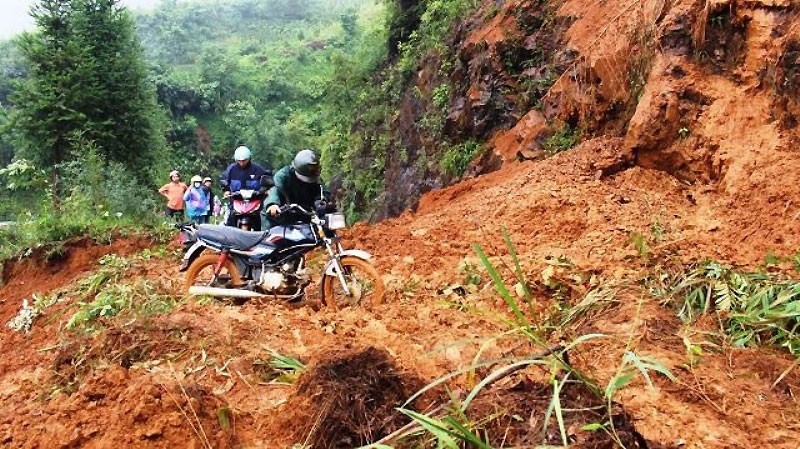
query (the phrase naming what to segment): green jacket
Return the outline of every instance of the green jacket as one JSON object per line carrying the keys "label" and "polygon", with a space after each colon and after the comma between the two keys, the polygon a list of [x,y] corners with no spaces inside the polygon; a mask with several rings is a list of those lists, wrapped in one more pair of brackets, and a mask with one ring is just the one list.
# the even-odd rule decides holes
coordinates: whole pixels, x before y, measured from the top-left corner
{"label": "green jacket", "polygon": [[274,185],[269,192],[266,201],[266,206],[276,205],[295,204],[299,205],[307,210],[313,210],[315,205],[314,203],[322,197],[329,200],[330,194],[326,192],[321,184],[312,184],[306,183],[300,180],[295,176],[294,169],[290,166],[285,166],[278,171],[273,177]]}

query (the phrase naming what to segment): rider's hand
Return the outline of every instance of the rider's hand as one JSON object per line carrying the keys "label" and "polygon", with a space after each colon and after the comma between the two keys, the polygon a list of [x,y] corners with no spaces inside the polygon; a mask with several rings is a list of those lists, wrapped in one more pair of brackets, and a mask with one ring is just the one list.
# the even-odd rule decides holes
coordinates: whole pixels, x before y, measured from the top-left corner
{"label": "rider's hand", "polygon": [[280,212],[280,207],[277,205],[272,205],[267,208],[267,213],[271,216],[275,216],[280,215],[281,211]]}

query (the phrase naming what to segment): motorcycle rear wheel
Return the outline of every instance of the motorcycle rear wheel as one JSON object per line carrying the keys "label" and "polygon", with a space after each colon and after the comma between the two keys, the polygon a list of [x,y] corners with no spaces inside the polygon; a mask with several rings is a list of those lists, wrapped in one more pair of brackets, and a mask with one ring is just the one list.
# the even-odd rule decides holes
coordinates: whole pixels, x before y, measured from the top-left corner
{"label": "motorcycle rear wheel", "polygon": [[368,261],[354,257],[342,257],[341,263],[350,292],[350,296],[345,293],[338,276],[323,274],[321,300],[323,306],[334,310],[348,306],[370,306],[382,304],[385,288],[383,281],[375,266]]}
{"label": "motorcycle rear wheel", "polygon": [[230,288],[241,284],[241,277],[234,262],[228,258],[223,266],[218,277],[214,280],[214,271],[219,259],[219,255],[215,253],[211,254],[202,254],[191,264],[186,273],[184,285],[184,292],[188,293],[190,287],[195,285],[211,287],[226,288]]}

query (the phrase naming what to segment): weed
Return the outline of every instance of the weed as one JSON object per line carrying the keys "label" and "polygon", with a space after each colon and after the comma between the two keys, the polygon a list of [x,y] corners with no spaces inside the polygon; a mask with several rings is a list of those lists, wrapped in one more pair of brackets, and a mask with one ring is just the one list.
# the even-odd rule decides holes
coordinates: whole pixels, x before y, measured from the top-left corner
{"label": "weed", "polygon": [[489,21],[495,17],[496,17],[499,12],[501,11],[501,7],[496,3],[498,2],[492,2],[490,6],[487,9],[484,15],[484,19],[485,21]]}
{"label": "weed", "polygon": [[478,266],[471,261],[465,258],[459,264],[457,269],[458,273],[462,276],[462,281],[464,285],[473,285],[478,286],[482,284],[483,280],[481,274],[478,270]]}
{"label": "weed", "polygon": [[129,309],[131,313],[141,315],[150,315],[168,312],[177,304],[176,300],[170,296],[159,293],[158,289],[148,281],[140,280],[132,284],[121,283],[113,284],[99,291],[91,302],[79,302],[80,309],[68,320],[66,327],[70,329],[82,328],[88,331],[93,331],[98,320],[105,318],[112,318]]}
{"label": "weed", "polygon": [[663,240],[666,232],[664,226],[659,222],[657,221],[651,224],[650,232],[652,236],[655,241],[659,241]]}
{"label": "weed", "polygon": [[460,177],[465,171],[476,155],[480,153],[482,148],[478,142],[471,140],[450,147],[444,154],[441,160],[440,166],[443,172],[454,177]]}
{"label": "weed", "polygon": [[546,155],[550,157],[572,148],[579,143],[581,135],[580,131],[576,128],[572,128],[569,124],[563,123],[557,126],[555,133],[545,139],[542,143],[542,147]]}
{"label": "weed", "polygon": [[648,243],[648,238],[643,234],[638,232],[634,232],[630,234],[629,240],[630,244],[635,248],[641,258],[645,258],[649,255],[651,251],[650,247]]}
{"label": "weed", "polygon": [[800,355],[800,281],[780,278],[776,275],[740,272],[716,262],[705,262],[680,274],[668,282],[665,302],[676,304],[679,317],[685,321],[692,321],[701,313],[717,312],[722,328],[735,346],[774,345],[783,347],[795,355]]}
{"label": "weed", "polygon": [[441,111],[446,112],[448,106],[451,93],[451,87],[449,83],[443,82],[434,88],[431,96],[434,106]]}
{"label": "weed", "polygon": [[[519,83],[524,93],[523,97],[525,105],[541,111],[542,107],[541,100],[551,88],[557,79],[557,74],[552,65],[546,65],[542,74],[537,76],[530,77],[526,77]],[[533,62],[533,60],[525,62],[526,66],[528,62]]]}
{"label": "weed", "polygon": [[109,283],[114,283],[119,280],[122,276],[131,266],[131,261],[114,254],[104,255],[99,261],[100,268],[91,275],[81,280],[78,285],[79,292],[85,297],[89,297],[95,295],[104,286]]}
{"label": "weed", "polygon": [[44,311],[50,307],[56,304],[60,299],[59,294],[55,293],[43,295],[35,294],[32,295],[33,305],[36,310],[40,312]]}
{"label": "weed", "polygon": [[255,360],[254,365],[261,374],[262,379],[267,382],[284,383],[290,384],[297,381],[306,368],[305,364],[295,358],[281,354],[270,348],[266,348],[270,359],[266,361],[260,360]]}

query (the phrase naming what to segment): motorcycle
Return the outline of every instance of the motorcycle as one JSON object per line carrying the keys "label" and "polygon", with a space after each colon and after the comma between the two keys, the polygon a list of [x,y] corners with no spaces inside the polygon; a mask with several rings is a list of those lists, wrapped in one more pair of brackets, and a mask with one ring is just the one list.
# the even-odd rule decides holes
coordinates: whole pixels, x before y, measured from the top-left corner
{"label": "motorcycle", "polygon": [[[227,212],[234,215],[234,221],[236,228],[244,230],[252,230],[252,224],[260,220],[259,216],[263,202],[266,197],[266,192],[274,185],[271,172],[261,176],[258,183],[261,187],[261,190],[249,189],[241,189],[230,193],[229,199],[231,202],[231,207]],[[227,190],[230,186],[227,180],[222,179],[221,182],[223,189]],[[228,217],[226,216],[226,223]]]}
{"label": "motorcycle", "polygon": [[231,213],[234,213],[236,228],[244,230],[252,230],[252,223],[255,219],[259,215],[263,200],[266,196],[265,193],[255,190],[243,189],[236,192],[232,192],[230,198],[233,204]]}
{"label": "motorcycle", "polygon": [[306,257],[313,249],[324,249],[327,259],[322,269],[320,299],[323,306],[334,310],[343,305],[377,305],[383,301],[384,285],[380,275],[372,263],[370,254],[361,250],[343,248],[337,231],[346,228],[344,215],[337,212],[329,213],[324,206],[310,212],[295,204],[281,206],[281,216],[297,216],[292,224],[276,226],[264,232],[244,231],[236,228],[214,225],[177,225],[185,239],[191,245],[185,254],[181,271],[186,271],[184,289],[188,294],[247,299],[252,298],[274,298],[293,302],[302,299],[312,280]]}

